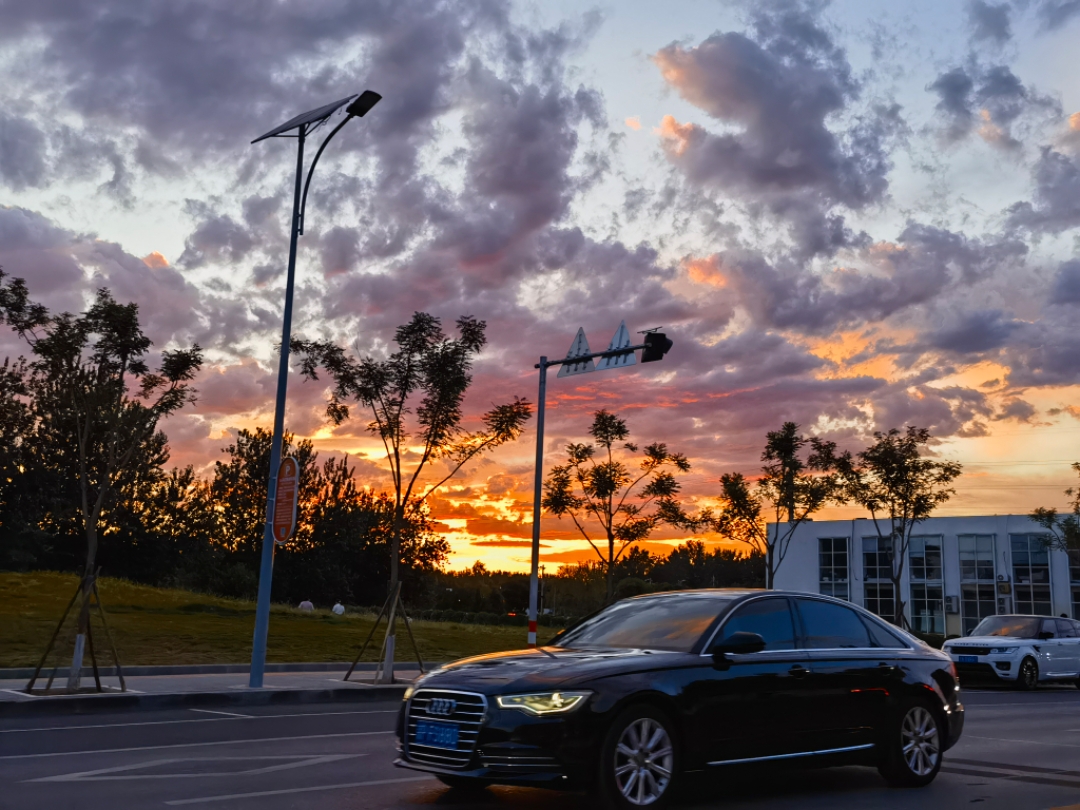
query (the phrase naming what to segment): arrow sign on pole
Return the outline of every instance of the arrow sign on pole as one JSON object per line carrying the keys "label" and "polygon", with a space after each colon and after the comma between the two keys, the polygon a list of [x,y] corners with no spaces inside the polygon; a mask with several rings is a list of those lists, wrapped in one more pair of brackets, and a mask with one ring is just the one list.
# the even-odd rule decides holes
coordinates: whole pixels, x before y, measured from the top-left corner
{"label": "arrow sign on pole", "polygon": [[[636,358],[632,350],[623,354],[601,358],[595,370],[605,370],[613,368],[620,368],[636,364]],[[615,351],[628,348],[632,345],[631,338],[624,321],[623,321],[615,335],[612,339],[607,351]]]}
{"label": "arrow sign on pole", "polygon": [[[580,374],[589,373],[595,370],[593,359],[589,358],[580,362],[563,364],[558,373],[559,378]],[[579,327],[578,332],[566,356],[569,359],[590,354],[590,350],[586,336],[582,327]]]}
{"label": "arrow sign on pole", "polygon": [[284,457],[279,466],[274,504],[273,521],[273,532],[275,543],[284,544],[292,535],[295,529],[298,494],[298,465],[295,459],[290,457]]}

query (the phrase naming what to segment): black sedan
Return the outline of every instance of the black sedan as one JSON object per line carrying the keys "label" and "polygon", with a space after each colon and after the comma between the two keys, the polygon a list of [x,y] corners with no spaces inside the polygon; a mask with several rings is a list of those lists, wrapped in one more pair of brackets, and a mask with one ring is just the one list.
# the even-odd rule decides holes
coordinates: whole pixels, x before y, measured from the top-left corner
{"label": "black sedan", "polygon": [[943,753],[958,740],[964,723],[957,676],[950,658],[849,603],[817,595],[771,591],[699,590],[642,596],[615,603],[556,636],[545,648],[466,658],[425,675],[407,691],[398,722],[399,766],[433,773],[450,787],[473,788],[495,783],[557,787],[597,786],[614,807],[660,806],[668,801],[684,774],[756,763],[868,764],[877,766],[886,780],[897,786],[925,786],[937,776]]}

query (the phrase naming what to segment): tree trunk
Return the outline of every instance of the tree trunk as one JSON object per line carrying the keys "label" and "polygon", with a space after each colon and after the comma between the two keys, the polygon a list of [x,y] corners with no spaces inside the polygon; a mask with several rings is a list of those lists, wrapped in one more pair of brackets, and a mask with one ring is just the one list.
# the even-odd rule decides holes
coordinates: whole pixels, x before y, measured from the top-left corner
{"label": "tree trunk", "polygon": [[401,534],[404,523],[404,503],[395,507],[393,527],[391,538],[389,598],[394,600],[390,605],[387,630],[384,647],[384,657],[378,683],[394,683],[394,662],[396,643],[396,620],[398,600],[394,597],[398,594]]}
{"label": "tree trunk", "polygon": [[614,599],[614,538],[609,532],[608,537],[609,550],[608,559],[606,567],[607,593],[605,604],[611,604]]}
{"label": "tree trunk", "polygon": [[892,583],[894,590],[894,614],[893,623],[903,629],[908,629],[909,625],[904,612],[905,601],[902,596],[902,582],[906,553],[905,543],[899,542],[894,535],[892,539],[891,565]]}
{"label": "tree trunk", "polygon": [[69,691],[75,691],[79,689],[81,681],[81,672],[88,631],[90,599],[93,588],[98,543],[97,530],[97,513],[84,517],[87,540],[87,556],[83,576],[81,602],[77,622],[77,631],[72,661],[69,673],[67,687]]}

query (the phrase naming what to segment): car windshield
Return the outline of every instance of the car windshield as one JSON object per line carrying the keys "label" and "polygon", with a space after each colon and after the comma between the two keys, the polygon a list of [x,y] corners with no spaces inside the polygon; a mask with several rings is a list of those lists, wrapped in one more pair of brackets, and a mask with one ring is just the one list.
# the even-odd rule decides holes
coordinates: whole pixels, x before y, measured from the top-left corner
{"label": "car windshield", "polygon": [[1025,638],[1036,638],[1040,628],[1041,619],[1037,617],[1009,616],[995,616],[984,619],[974,630],[970,635],[975,636],[999,636]]}
{"label": "car windshield", "polygon": [[569,648],[601,647],[606,648],[634,648],[689,652],[730,600],[712,597],[677,597],[673,596],[624,600],[600,612],[567,631],[554,645]]}

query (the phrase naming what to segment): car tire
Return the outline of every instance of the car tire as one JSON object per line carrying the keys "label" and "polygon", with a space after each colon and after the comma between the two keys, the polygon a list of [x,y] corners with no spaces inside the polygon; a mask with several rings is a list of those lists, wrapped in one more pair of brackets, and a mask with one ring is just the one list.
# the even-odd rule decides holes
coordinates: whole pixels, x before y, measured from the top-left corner
{"label": "car tire", "polygon": [[927,701],[912,700],[903,703],[893,717],[887,730],[882,762],[879,766],[879,772],[892,787],[924,787],[932,782],[940,769],[947,733],[940,715]]}
{"label": "car tire", "polygon": [[488,782],[478,778],[447,774],[435,774],[436,778],[445,785],[453,789],[461,791],[479,791],[488,787]]}
{"label": "car tire", "polygon": [[1023,691],[1031,691],[1037,688],[1039,676],[1038,665],[1034,658],[1029,656],[1024,658],[1020,663],[1015,684],[1017,689]]}
{"label": "car tire", "polygon": [[678,782],[680,762],[678,741],[674,722],[664,713],[651,705],[639,704],[628,708],[617,717],[608,730],[601,750],[600,787],[607,806],[621,810],[637,810],[644,807],[654,810],[667,806],[670,802]]}

